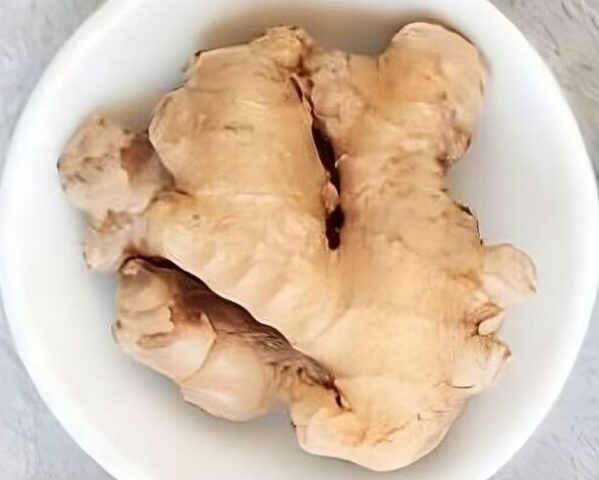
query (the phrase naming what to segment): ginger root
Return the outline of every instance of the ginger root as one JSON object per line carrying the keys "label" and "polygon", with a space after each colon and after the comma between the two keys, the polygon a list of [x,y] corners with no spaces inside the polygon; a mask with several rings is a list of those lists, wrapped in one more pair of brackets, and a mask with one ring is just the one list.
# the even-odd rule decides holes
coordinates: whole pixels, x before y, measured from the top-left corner
{"label": "ginger root", "polygon": [[[91,218],[84,253],[91,269],[120,271],[119,316],[112,331],[125,352],[180,384],[185,399],[215,415],[242,421],[266,413],[278,402],[287,403],[300,445],[308,452],[345,459],[375,470],[392,470],[415,462],[438,444],[471,396],[492,384],[510,351],[496,336],[504,309],[535,291],[536,275],[528,256],[509,245],[483,246],[473,214],[450,197],[445,180],[447,169],[465,153],[482,103],[486,74],[479,52],[464,38],[437,24],[415,23],[402,28],[380,56],[352,55],[322,48],[301,29],[277,26],[252,43],[202,53],[193,60],[182,87],[166,95],[157,108],[147,135],[129,132],[106,119],[92,118],[76,134],[58,165],[66,195]],[[326,234],[332,217],[337,219],[338,242],[329,242]],[[328,139],[334,160],[322,158],[323,144],[314,137]]]}

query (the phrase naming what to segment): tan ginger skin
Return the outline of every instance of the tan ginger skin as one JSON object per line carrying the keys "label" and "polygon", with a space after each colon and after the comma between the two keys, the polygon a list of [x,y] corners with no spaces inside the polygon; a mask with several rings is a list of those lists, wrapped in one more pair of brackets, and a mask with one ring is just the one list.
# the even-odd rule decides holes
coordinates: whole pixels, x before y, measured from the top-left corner
{"label": "tan ginger skin", "polygon": [[[92,118],[71,140],[58,167],[67,196],[91,218],[84,253],[91,269],[120,271],[119,314],[112,331],[126,353],[178,383],[186,400],[217,416],[244,421],[266,413],[278,402],[287,403],[300,445],[310,453],[345,459],[378,471],[397,469],[415,461],[437,446],[470,397],[490,385],[509,356],[509,350],[495,335],[505,308],[533,293],[537,279],[529,257],[510,245],[483,246],[474,216],[449,196],[445,178],[448,168],[464,154],[481,107],[486,74],[479,51],[464,38],[437,24],[415,23],[402,28],[379,57],[349,54],[320,47],[301,29],[277,27],[251,43],[202,53],[193,60],[182,87],[166,95],[156,110],[147,135],[129,132],[106,119]],[[340,209],[345,214],[336,249],[331,247],[324,232],[331,212]],[[331,143],[336,171],[328,172],[319,156],[313,128]]]}

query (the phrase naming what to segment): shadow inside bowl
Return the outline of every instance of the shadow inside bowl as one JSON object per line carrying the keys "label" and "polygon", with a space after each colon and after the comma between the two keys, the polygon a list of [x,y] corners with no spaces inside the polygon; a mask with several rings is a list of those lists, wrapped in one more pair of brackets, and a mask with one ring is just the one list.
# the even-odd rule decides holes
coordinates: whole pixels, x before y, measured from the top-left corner
{"label": "shadow inside bowl", "polygon": [[[404,25],[410,22],[420,20],[435,20],[433,12],[424,9],[385,14],[366,9],[343,7],[332,8],[326,6],[289,4],[264,7],[253,6],[244,10],[228,14],[225,20],[216,22],[205,30],[200,37],[198,43],[202,48],[211,49],[245,42],[262,34],[266,28],[278,25],[291,25],[305,28],[323,45],[357,53],[371,54],[381,51],[388,43],[391,37]],[[444,19],[436,19],[442,23]]]}

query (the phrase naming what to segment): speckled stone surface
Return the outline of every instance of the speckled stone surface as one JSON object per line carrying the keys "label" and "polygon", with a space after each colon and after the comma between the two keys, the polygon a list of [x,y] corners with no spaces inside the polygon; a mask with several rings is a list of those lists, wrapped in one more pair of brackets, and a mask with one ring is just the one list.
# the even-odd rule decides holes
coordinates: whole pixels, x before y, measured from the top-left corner
{"label": "speckled stone surface", "polygon": [[[109,476],[69,438],[41,401],[14,351],[4,317],[0,311],[0,465],[0,480],[110,480]],[[523,449],[492,480],[599,480],[599,309],[595,315],[577,364],[559,400],[548,417]],[[560,81],[578,118],[595,165],[599,165],[599,0],[493,0],[495,4],[518,25],[550,65]],[[77,27],[103,0],[0,0],[0,166],[3,161],[11,133],[19,113],[43,69],[55,52]],[[471,454],[476,456],[476,445]]]}

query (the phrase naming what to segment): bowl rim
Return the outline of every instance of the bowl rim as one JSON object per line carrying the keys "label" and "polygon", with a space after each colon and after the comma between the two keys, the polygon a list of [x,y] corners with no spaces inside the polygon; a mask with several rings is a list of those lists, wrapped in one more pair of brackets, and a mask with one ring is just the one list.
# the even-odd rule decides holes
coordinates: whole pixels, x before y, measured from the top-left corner
{"label": "bowl rim", "polygon": [[[13,302],[14,292],[8,262],[2,260],[0,264],[0,306],[3,310],[16,349],[41,398],[69,435],[89,456],[111,475],[118,479],[155,480],[152,475],[136,467],[130,459],[124,457],[110,445],[97,438],[88,419],[74,415],[67,405],[60,402],[60,396],[53,392],[60,387],[60,382],[47,373],[43,365],[37,361],[25,329],[19,324],[17,308]],[[76,61],[84,45],[101,41],[107,31],[124,16],[136,9],[147,0],[109,0],[97,8],[75,31],[59,50],[46,69],[32,92],[17,122],[7,153],[0,180],[0,258],[7,259],[5,240],[9,234],[5,220],[7,211],[11,208],[11,195],[9,186],[17,170],[14,159],[19,144],[26,141],[29,126],[49,87],[72,62]],[[599,284],[599,248],[593,257],[588,259],[588,276],[594,279],[584,300],[580,302],[579,310],[586,312],[577,322],[574,338],[567,358],[562,361],[563,367],[558,375],[554,377],[552,394],[548,396],[532,429],[511,447],[509,457],[494,460],[495,464],[489,467],[487,477],[497,472],[530,438],[551,409],[562,390],[571,372],[579,353],[592,316]],[[549,80],[554,82],[558,99],[564,106],[565,121],[573,127],[572,141],[588,171],[591,180],[586,187],[595,199],[595,204],[587,206],[592,210],[593,224],[589,226],[588,241],[599,245],[599,197],[595,172],[576,119],[557,81],[549,68],[515,25],[494,5],[487,0],[467,0],[503,22],[503,26],[526,43],[537,57]]]}

